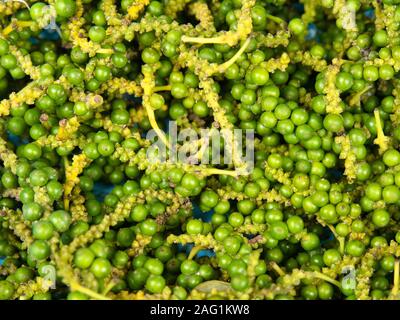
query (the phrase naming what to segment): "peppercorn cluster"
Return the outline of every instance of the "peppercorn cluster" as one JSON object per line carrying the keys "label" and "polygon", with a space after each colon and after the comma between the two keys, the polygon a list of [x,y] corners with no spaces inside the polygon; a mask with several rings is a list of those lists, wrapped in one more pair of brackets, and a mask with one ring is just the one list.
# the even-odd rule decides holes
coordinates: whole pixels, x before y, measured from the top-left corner
{"label": "peppercorn cluster", "polygon": [[[101,299],[325,299],[399,299],[400,265],[400,96],[400,0],[392,0],[136,0],[77,0],[15,1],[0,1],[0,258],[0,299]],[[232,152],[232,163],[194,162],[213,155],[212,146],[184,141],[174,146],[167,129],[166,120],[175,121],[179,130],[253,130],[254,164],[250,171],[239,152],[247,145],[222,139],[218,142]],[[147,137],[152,130],[158,143],[181,152],[192,152],[190,162],[173,159],[157,162],[150,160],[153,141]],[[110,188],[104,195],[97,194],[102,185]]]}

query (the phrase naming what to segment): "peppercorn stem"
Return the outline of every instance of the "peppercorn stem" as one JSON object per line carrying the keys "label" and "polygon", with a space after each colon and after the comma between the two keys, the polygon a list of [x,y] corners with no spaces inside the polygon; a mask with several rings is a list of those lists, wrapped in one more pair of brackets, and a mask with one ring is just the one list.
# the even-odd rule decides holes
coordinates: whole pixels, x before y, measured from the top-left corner
{"label": "peppercorn stem", "polygon": [[182,36],[181,40],[184,42],[196,43],[203,44],[224,44],[227,42],[227,38],[222,36],[210,38],[200,37],[196,37]]}
{"label": "peppercorn stem", "polygon": [[363,94],[365,93],[373,87],[369,85],[367,85],[360,91],[351,96],[350,100],[349,101],[349,105],[352,106],[360,106],[360,100]]}
{"label": "peppercorn stem", "polygon": [[273,21],[279,24],[284,24],[285,26],[286,22],[286,21],[276,16],[270,15],[271,14],[266,14],[266,17],[272,21]]}
{"label": "peppercorn stem", "polygon": [[200,245],[199,246],[195,246],[192,248],[188,257],[188,260],[190,260],[194,258],[197,254],[200,251],[204,249],[205,249],[205,247]]}
{"label": "peppercorn stem", "polygon": [[285,274],[285,273],[276,262],[271,262],[270,264],[274,271],[275,270],[279,275],[280,276],[284,276]]}
{"label": "peppercorn stem", "polygon": [[222,73],[223,72],[236,62],[237,60],[245,50],[246,50],[250,43],[251,38],[250,37],[246,39],[246,40],[242,46],[236,53],[236,54],[229,59],[229,60],[222,64],[218,67],[218,71]]}
{"label": "peppercorn stem", "polygon": [[171,89],[171,85],[167,85],[163,86],[157,86],[153,88],[153,92],[166,91],[170,91]]}
{"label": "peppercorn stem", "polygon": [[34,23],[36,22],[28,21],[12,21],[7,27],[3,29],[3,35],[5,36],[12,32],[14,30],[18,28],[30,27],[36,24]]}
{"label": "peppercorn stem", "polygon": [[94,291],[82,286],[78,283],[74,281],[70,283],[71,291],[78,291],[94,299],[99,300],[111,300],[111,299],[104,295],[97,293]]}
{"label": "peppercorn stem", "polygon": [[[69,199],[68,195],[64,192],[64,200],[63,198],[64,206],[64,210],[69,210]],[[67,170],[67,169],[69,166],[69,162],[67,157],[65,156],[63,156],[64,168],[66,172]]]}
{"label": "peppercorn stem", "polygon": [[380,118],[379,110],[375,109],[374,111],[374,115],[376,124],[377,137],[374,141],[374,144],[377,144],[379,147],[379,153],[381,154],[385,152],[388,148],[388,144],[390,140],[389,137],[386,137],[383,131],[383,130]]}
{"label": "peppercorn stem", "polygon": [[344,237],[340,237],[336,232],[334,227],[332,225],[328,225],[328,227],[331,231],[339,243],[339,250],[342,255],[344,253],[345,243],[345,239]]}
{"label": "peppercorn stem", "polygon": [[167,138],[165,134],[159,127],[155,117],[154,111],[150,105],[146,104],[145,103],[145,108],[147,113],[150,124],[153,129],[157,134],[161,141],[169,148],[171,148],[171,145]]}
{"label": "peppercorn stem", "polygon": [[316,271],[313,274],[315,275],[313,276],[322,280],[324,280],[331,283],[339,288],[341,288],[341,285],[339,281],[335,280],[324,274],[320,272]]}
{"label": "peppercorn stem", "polygon": [[235,177],[239,174],[238,173],[236,170],[228,170],[212,168],[206,168],[204,169],[199,169],[199,170],[202,174],[209,175],[214,175],[212,174],[221,175],[227,175]]}
{"label": "peppercorn stem", "polygon": [[108,284],[104,289],[102,294],[105,295],[110,291],[112,290],[112,289],[116,284],[116,282],[112,280],[108,283]]}
{"label": "peppercorn stem", "polygon": [[339,252],[342,254],[344,254],[345,246],[345,238],[343,237],[339,237],[337,238],[339,242]]}
{"label": "peppercorn stem", "polygon": [[392,295],[397,295],[399,289],[400,275],[400,261],[398,260],[396,260],[394,266],[394,284],[392,290]]}
{"label": "peppercorn stem", "polygon": [[96,53],[103,54],[113,54],[114,52],[114,50],[113,49],[109,49],[101,48],[102,49],[98,49],[96,52]]}

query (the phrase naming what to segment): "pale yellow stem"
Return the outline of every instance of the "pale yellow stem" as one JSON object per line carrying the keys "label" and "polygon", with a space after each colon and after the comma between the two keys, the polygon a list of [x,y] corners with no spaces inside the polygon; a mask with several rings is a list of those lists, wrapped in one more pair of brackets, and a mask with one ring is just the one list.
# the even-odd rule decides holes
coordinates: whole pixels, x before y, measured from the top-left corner
{"label": "pale yellow stem", "polygon": [[5,36],[12,32],[13,31],[18,28],[30,27],[36,24],[34,23],[36,22],[28,21],[12,21],[7,27],[3,29],[3,35]]}
{"label": "pale yellow stem", "polygon": [[381,154],[385,152],[388,148],[390,139],[384,135],[383,129],[381,123],[380,117],[379,110],[375,109],[374,111],[374,115],[376,124],[377,137],[374,141],[374,144],[377,144],[379,147],[379,153]]}
{"label": "pale yellow stem", "polygon": [[393,296],[396,296],[398,292],[399,288],[400,272],[400,261],[398,260],[395,261],[394,270],[394,284],[391,292]]}
{"label": "pale yellow stem", "polygon": [[372,88],[372,86],[371,85],[367,85],[360,91],[351,96],[350,100],[349,101],[349,105],[352,106],[360,106],[361,100],[362,95]]}
{"label": "pale yellow stem", "polygon": [[110,291],[111,291],[114,286],[116,285],[116,282],[114,281],[110,281],[108,285],[107,285],[103,291],[103,293],[101,294],[105,295]]}
{"label": "pale yellow stem", "polygon": [[314,274],[315,277],[328,282],[338,287],[339,288],[341,288],[341,285],[339,281],[335,280],[324,274],[320,272],[315,271]]}
{"label": "pale yellow stem", "polygon": [[114,52],[114,50],[112,49],[108,49],[102,48],[98,50],[97,49],[96,53],[103,54],[113,54]]}
{"label": "pale yellow stem", "polygon": [[285,273],[279,266],[276,262],[271,262],[270,264],[273,269],[280,275],[278,276],[284,276],[285,274]]}
{"label": "pale yellow stem", "polygon": [[286,21],[276,16],[275,16],[268,14],[265,16],[272,21],[273,21],[279,24],[286,24]]}
{"label": "pale yellow stem", "polygon": [[189,256],[188,255],[188,260],[190,260],[194,258],[197,254],[200,251],[206,248],[202,246],[194,246],[191,250]]}
{"label": "pale yellow stem", "polygon": [[75,282],[70,283],[71,291],[77,291],[82,293],[94,299],[99,300],[112,300],[106,296],[105,296],[87,288],[82,286],[79,283]]}
{"label": "pale yellow stem", "polygon": [[184,42],[196,43],[205,44],[224,44],[228,41],[226,41],[226,37],[220,37],[222,36],[212,38],[198,37],[196,37],[182,36],[181,40]]}
{"label": "pale yellow stem", "polygon": [[[69,209],[69,198],[64,192],[64,200],[63,198],[64,206],[64,210],[68,211]],[[65,155],[63,158],[64,162],[64,166],[65,170],[66,171],[69,166],[69,162],[67,157]]]}
{"label": "pale yellow stem", "polygon": [[236,52],[236,54],[227,61],[219,66],[218,69],[218,71],[222,73],[223,72],[236,62],[237,60],[241,55],[247,48],[250,43],[251,38],[248,38],[244,43],[240,49]]}
{"label": "pale yellow stem", "polygon": [[342,255],[344,253],[345,243],[345,238],[339,236],[336,232],[335,228],[331,225],[327,225],[337,240],[338,240],[339,244],[339,250]]}
{"label": "pale yellow stem", "polygon": [[167,138],[165,134],[159,127],[155,117],[154,111],[150,105],[146,104],[145,103],[145,107],[149,120],[150,124],[153,129],[157,134],[161,141],[169,148],[171,148],[171,145]]}
{"label": "pale yellow stem", "polygon": [[212,168],[206,168],[204,169],[200,169],[201,173],[205,174],[206,175],[214,175],[212,174],[221,175],[227,175],[235,177],[238,176],[238,172],[234,170],[228,170]]}
{"label": "pale yellow stem", "polygon": [[171,85],[167,85],[163,86],[158,86],[154,87],[153,92],[166,91],[170,91],[171,89]]}

